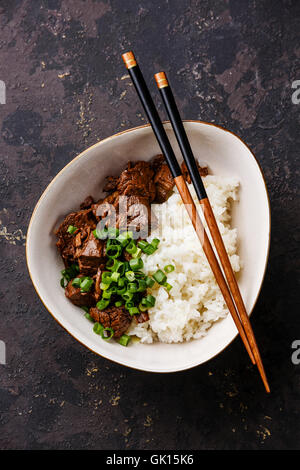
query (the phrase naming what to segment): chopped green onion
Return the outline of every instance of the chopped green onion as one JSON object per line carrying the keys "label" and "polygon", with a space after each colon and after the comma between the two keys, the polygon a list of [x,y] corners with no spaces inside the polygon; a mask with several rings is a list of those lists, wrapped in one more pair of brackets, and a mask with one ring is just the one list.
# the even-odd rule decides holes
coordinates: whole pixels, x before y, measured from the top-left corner
{"label": "chopped green onion", "polygon": [[123,302],[121,301],[116,301],[115,304],[116,307],[121,307],[123,304]]}
{"label": "chopped green onion", "polygon": [[119,295],[123,295],[127,290],[127,288],[124,284],[124,286],[119,288],[118,290],[117,288],[117,294]]}
{"label": "chopped green onion", "polygon": [[151,277],[147,276],[145,280],[146,282],[147,287],[152,288],[155,283],[155,282]]}
{"label": "chopped green onion", "polygon": [[158,282],[158,284],[162,285],[166,282],[167,278],[167,277],[163,272],[163,271],[159,269],[153,274],[153,278]]}
{"label": "chopped green onion", "polygon": [[128,311],[130,309],[128,308],[133,308],[134,306],[134,302],[130,301],[126,301],[125,303],[125,307]]}
{"label": "chopped green onion", "polygon": [[131,240],[129,244],[127,245],[125,249],[128,253],[133,254],[137,251],[137,248],[135,243],[134,240]]}
{"label": "chopped green onion", "polygon": [[156,249],[153,245],[149,244],[148,245],[144,250],[143,250],[145,254],[149,255],[153,254],[156,250]]}
{"label": "chopped green onion", "polygon": [[66,282],[65,284],[65,279],[63,276],[60,281],[60,284],[62,288],[65,288],[67,284]]}
{"label": "chopped green onion", "polygon": [[141,271],[136,271],[134,272],[135,276],[135,279],[145,279],[146,277],[146,275]]}
{"label": "chopped green onion", "polygon": [[92,322],[94,322],[94,320],[89,313],[87,313],[83,316],[85,316],[85,318]]}
{"label": "chopped green onion", "polygon": [[123,247],[125,247],[130,241],[132,239],[133,233],[129,231],[120,233],[117,239],[122,246]]}
{"label": "chopped green onion", "polygon": [[138,242],[138,246],[143,252],[144,250],[149,244],[147,241],[143,240],[142,240]]}
{"label": "chopped green onion", "polygon": [[72,285],[76,287],[80,287],[81,282],[83,278],[75,278],[74,280],[73,278]]}
{"label": "chopped green onion", "polygon": [[[102,338],[102,339],[106,340],[110,340],[113,336],[114,334],[114,330],[112,328],[108,327],[104,328],[103,327],[100,333]],[[106,336],[105,332],[108,331],[111,333],[110,336]]]}
{"label": "chopped green onion", "polygon": [[145,280],[141,279],[139,279],[138,282],[138,292],[144,292],[147,288],[147,284]]}
{"label": "chopped green onion", "polygon": [[135,249],[137,250],[132,254],[132,257],[133,259],[138,258],[141,256],[142,252],[143,251],[139,248]]}
{"label": "chopped green onion", "polygon": [[118,237],[119,233],[119,229],[117,228],[112,227],[108,227],[107,232],[109,240],[110,239],[116,239]]}
{"label": "chopped green onion", "polygon": [[130,270],[129,263],[130,262],[126,261],[124,263],[124,272],[126,272],[126,271]]}
{"label": "chopped green onion", "polygon": [[89,292],[94,282],[93,279],[92,279],[88,277],[83,277],[85,278],[80,278],[83,280],[80,283],[80,288],[82,292]]}
{"label": "chopped green onion", "polygon": [[102,274],[101,281],[102,279],[102,283],[109,284],[112,282],[111,275],[111,273],[106,271],[105,270]]}
{"label": "chopped green onion", "polygon": [[76,232],[77,228],[77,227],[70,225],[69,225],[67,229],[67,232],[70,234],[74,234]]}
{"label": "chopped green onion", "polygon": [[131,294],[132,293],[138,292],[138,284],[135,282],[130,282],[128,285],[128,290]]}
{"label": "chopped green onion", "polygon": [[133,293],[126,291],[123,295],[122,293],[122,298],[126,301],[131,301],[133,297]]}
{"label": "chopped green onion", "polygon": [[101,299],[101,300],[97,302],[96,306],[98,309],[99,310],[104,310],[109,304],[109,300]]}
{"label": "chopped green onion", "polygon": [[101,240],[105,240],[107,237],[107,229],[99,230],[97,228],[92,232],[95,238],[97,238]]}
{"label": "chopped green onion", "polygon": [[174,266],[170,264],[171,265],[167,265],[164,267],[164,271],[167,273],[169,273],[175,270],[175,267]]}
{"label": "chopped green onion", "polygon": [[111,276],[112,281],[117,282],[120,276],[120,273],[116,272],[113,272]]}
{"label": "chopped green onion", "polygon": [[146,298],[146,300],[147,304],[151,306],[152,307],[154,306],[156,301],[155,297],[150,294],[148,294]]}
{"label": "chopped green onion", "polygon": [[126,273],[125,271],[125,276],[127,280],[128,278],[128,281],[133,282],[131,281],[135,280],[135,273],[132,271],[127,271]]}
{"label": "chopped green onion", "polygon": [[61,271],[62,276],[68,281],[76,277],[77,273],[79,272],[79,268],[78,264],[73,263],[70,267],[66,268],[65,269]]}
{"label": "chopped green onion", "polygon": [[87,313],[89,313],[89,308],[86,306],[82,306],[81,308]]}
{"label": "chopped green onion", "polygon": [[148,308],[147,305],[143,305],[142,302],[140,302],[139,307],[138,307],[141,312],[143,312],[147,311]]}
{"label": "chopped green onion", "polygon": [[132,316],[136,314],[139,314],[140,313],[138,308],[137,307],[133,307],[128,309],[130,315]]}
{"label": "chopped green onion", "polygon": [[100,289],[103,291],[108,289],[110,285],[111,284],[107,284],[102,282],[100,284]]}
{"label": "chopped green onion", "polygon": [[125,279],[124,277],[120,277],[118,280],[118,287],[124,287],[125,285]]}
{"label": "chopped green onion", "polygon": [[94,325],[93,330],[96,334],[100,335],[103,329],[103,326],[98,322],[97,321]]}
{"label": "chopped green onion", "polygon": [[107,247],[106,248],[106,256],[110,258],[118,258],[120,255],[122,251],[122,247],[119,245],[111,245]]}
{"label": "chopped green onion", "polygon": [[108,289],[103,291],[102,296],[103,299],[110,300],[110,299],[112,295],[112,293],[109,288]]}
{"label": "chopped green onion", "polygon": [[141,258],[136,258],[138,259],[131,259],[129,262],[130,267],[132,270],[133,271],[137,271],[143,268],[144,264]]}
{"label": "chopped green onion", "polygon": [[113,272],[121,271],[120,272],[121,276],[122,274],[122,270],[125,268],[120,269],[121,267],[124,263],[116,259],[112,258],[110,258],[106,264],[106,268]]}
{"label": "chopped green onion", "polygon": [[126,347],[130,341],[131,339],[132,338],[128,335],[124,334],[120,337],[119,341],[119,345],[120,343],[121,345]]}
{"label": "chopped green onion", "polygon": [[151,241],[151,245],[155,247],[156,248],[157,248],[160,242],[160,240],[156,238],[155,238]]}
{"label": "chopped green onion", "polygon": [[173,286],[166,282],[163,284],[163,288],[164,286],[168,292],[169,291],[171,290]]}

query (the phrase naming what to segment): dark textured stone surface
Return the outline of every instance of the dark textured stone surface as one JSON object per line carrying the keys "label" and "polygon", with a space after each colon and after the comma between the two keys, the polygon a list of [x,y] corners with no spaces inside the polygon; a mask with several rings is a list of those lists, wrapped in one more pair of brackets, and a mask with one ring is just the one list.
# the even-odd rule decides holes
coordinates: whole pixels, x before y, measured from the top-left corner
{"label": "dark textured stone surface", "polygon": [[[1,152],[0,170],[1,222],[0,234],[1,296],[0,337],[7,344],[7,366],[0,365],[0,447],[6,449],[126,449],[284,449],[299,448],[299,367],[291,363],[291,343],[300,336],[297,303],[297,223],[299,219],[297,192],[297,172],[299,165],[299,105],[291,104],[292,82],[300,78],[299,57],[300,2],[289,0],[226,0],[146,0],[142,1],[106,0],[2,0],[0,4],[1,37],[0,42],[1,79],[7,86],[7,103],[0,106]],[[189,371],[163,376],[130,370],[98,357],[79,344],[55,322],[42,305],[29,279],[25,259],[25,235],[32,210],[41,193],[58,171],[78,153],[95,142],[118,131],[145,123],[144,115],[120,59],[120,53],[133,48],[154,92],[152,73],[160,69],[168,71],[184,118],[215,122],[239,134],[249,145],[257,156],[264,171],[271,199],[273,232],[269,265],[263,289],[252,317],[253,325],[262,351],[273,394],[266,396],[255,368],[251,366],[238,338],[219,356],[205,365]],[[161,104],[155,92],[156,101],[164,117]]]}

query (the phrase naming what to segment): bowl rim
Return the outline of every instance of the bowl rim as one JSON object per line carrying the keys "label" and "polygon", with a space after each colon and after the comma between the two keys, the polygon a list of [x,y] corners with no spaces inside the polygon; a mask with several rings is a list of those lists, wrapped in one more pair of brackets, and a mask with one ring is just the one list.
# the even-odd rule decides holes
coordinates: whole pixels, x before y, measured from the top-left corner
{"label": "bowl rim", "polygon": [[[65,170],[69,166],[75,161],[83,157],[86,152],[100,145],[121,135],[144,128],[151,127],[150,122],[142,125],[120,131],[97,142],[84,150],[77,155],[60,170],[48,184],[39,198],[34,208],[30,218],[26,235],[26,239],[25,254],[27,267],[31,281],[39,298],[46,309],[58,324],[78,342],[83,346],[98,356],[110,361],[115,364],[121,365],[137,371],[146,372],[150,372],[154,374],[159,374],[174,373],[195,368],[200,366],[213,359],[221,353],[234,341],[238,334],[238,330],[232,339],[227,345],[212,356],[199,364],[195,364],[174,370],[170,370],[156,371],[128,365],[105,356],[88,346],[80,340],[66,327],[59,322],[54,313],[51,312],[44,302],[39,293],[38,288],[34,282],[29,266],[28,243],[32,222],[36,212],[41,202],[47,193],[49,188],[55,181]],[[265,277],[269,258],[271,234],[271,214],[270,199],[264,174],[260,164],[255,155],[248,145],[234,132],[227,129],[217,124],[199,120],[192,120],[184,119],[182,123],[194,123],[208,125],[231,134],[241,142],[249,151],[260,172],[265,188],[267,199],[269,221],[268,232],[268,243],[263,274],[262,276],[261,283],[252,307],[248,314],[249,318],[250,317],[256,305],[259,296],[261,292]],[[171,124],[169,120],[165,120],[162,125]]]}

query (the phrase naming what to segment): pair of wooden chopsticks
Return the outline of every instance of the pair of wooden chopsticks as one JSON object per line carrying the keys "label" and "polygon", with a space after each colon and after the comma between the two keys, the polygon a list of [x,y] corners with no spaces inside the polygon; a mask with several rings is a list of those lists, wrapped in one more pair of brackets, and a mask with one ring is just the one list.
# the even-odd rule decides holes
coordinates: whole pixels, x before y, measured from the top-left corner
{"label": "pair of wooden chopsticks", "polygon": [[201,220],[192,197],[183,176],[179,165],[155,106],[140,69],[132,52],[126,52],[122,57],[129,73],[153,130],[170,170],[201,244],[223,296],[248,353],[253,364],[257,364],[258,369],[267,392],[271,392],[269,386],[255,338],[236,279],[209,201],[190,145],[173,95],[165,73],[161,72],[154,75],[181,151],[202,209],[206,221],[227,280],[227,284]]}

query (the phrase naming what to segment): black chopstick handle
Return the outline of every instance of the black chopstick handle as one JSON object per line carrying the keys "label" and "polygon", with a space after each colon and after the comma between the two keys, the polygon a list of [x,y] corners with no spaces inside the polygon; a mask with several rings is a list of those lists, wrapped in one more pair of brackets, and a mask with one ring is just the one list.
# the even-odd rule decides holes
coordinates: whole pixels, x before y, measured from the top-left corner
{"label": "black chopstick handle", "polygon": [[[155,76],[168,116],[170,120],[179,146],[185,162],[197,195],[199,200],[207,198],[207,194],[197,166],[195,158],[188,139],[171,89],[166,79],[158,78]],[[164,75],[166,74],[160,73],[159,75]]]}
{"label": "black chopstick handle", "polygon": [[[132,63],[128,68],[128,72],[131,78],[149,121],[152,127],[162,152],[166,159],[172,175],[175,178],[183,174],[182,173],[179,165],[168,138],[155,106],[141,71],[138,65],[135,61],[133,54],[130,55]],[[123,55],[124,62],[127,65],[124,57],[129,53]]]}

